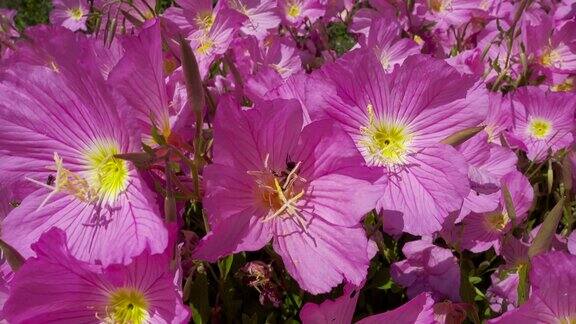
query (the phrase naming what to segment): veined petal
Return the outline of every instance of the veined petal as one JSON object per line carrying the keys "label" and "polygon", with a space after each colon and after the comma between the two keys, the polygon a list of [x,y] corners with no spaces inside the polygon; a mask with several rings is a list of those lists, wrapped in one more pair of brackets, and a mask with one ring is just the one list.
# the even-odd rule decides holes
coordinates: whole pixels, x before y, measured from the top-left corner
{"label": "veined petal", "polygon": [[374,243],[368,240],[361,226],[353,227],[334,226],[325,222],[320,217],[306,218],[307,225],[305,231],[292,220],[287,220],[275,223],[275,236],[273,244],[275,250],[283,259],[286,269],[295,280],[299,283],[300,287],[313,294],[326,293],[344,280],[356,285],[360,285],[366,276],[369,262],[376,252]]}
{"label": "veined petal", "polygon": [[390,183],[385,189],[382,197],[378,203],[378,210],[383,210],[384,223],[397,229],[402,229],[407,232],[416,235],[429,234],[441,229],[443,221],[449,213],[460,208],[464,199],[468,194],[470,189],[467,178],[467,165],[463,157],[454,149],[448,145],[438,144],[422,150],[410,158],[409,166],[405,169],[401,169],[394,175],[390,176]]}
{"label": "veined petal", "polygon": [[52,196],[43,207],[39,207],[48,194],[46,189],[39,189],[22,201],[21,205],[10,213],[3,222],[3,239],[16,248],[26,257],[32,256],[31,244],[35,243],[43,233],[54,227],[60,228],[66,232],[68,237],[68,246],[75,257],[81,260],[92,262],[98,260],[105,265],[112,263],[128,263],[132,257],[141,253],[148,245],[153,253],[160,253],[166,248],[168,239],[166,230],[148,191],[137,177],[133,176],[129,180],[129,184],[125,192],[120,195],[116,205],[111,206],[103,204],[91,204],[83,202],[72,196],[60,193]]}
{"label": "veined petal", "polygon": [[193,253],[194,258],[205,260],[213,262],[224,256],[243,251],[253,251],[258,250],[265,246],[272,238],[271,223],[262,221],[265,215],[262,210],[257,210],[252,208],[231,216],[214,224],[210,232],[202,240],[196,248]]}

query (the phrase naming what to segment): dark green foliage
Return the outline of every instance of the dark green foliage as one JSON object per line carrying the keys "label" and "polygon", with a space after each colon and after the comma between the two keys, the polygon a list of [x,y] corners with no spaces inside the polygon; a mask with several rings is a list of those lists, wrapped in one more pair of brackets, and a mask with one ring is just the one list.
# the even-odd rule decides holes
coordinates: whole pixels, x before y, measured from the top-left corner
{"label": "dark green foliage", "polygon": [[15,19],[15,25],[19,30],[23,30],[25,27],[40,24],[45,24],[49,22],[49,14],[52,8],[51,0],[0,0],[0,7],[18,10]]}
{"label": "dark green foliage", "polygon": [[342,23],[331,23],[327,28],[329,39],[329,44],[331,49],[335,51],[338,55],[342,55],[348,51],[356,44],[356,40],[347,32],[346,24]]}

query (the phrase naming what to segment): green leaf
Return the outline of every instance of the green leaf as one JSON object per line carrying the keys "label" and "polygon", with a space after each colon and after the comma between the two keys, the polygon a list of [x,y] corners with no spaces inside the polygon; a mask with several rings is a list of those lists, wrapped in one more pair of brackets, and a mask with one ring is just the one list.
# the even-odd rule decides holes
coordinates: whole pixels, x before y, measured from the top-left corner
{"label": "green leaf", "polygon": [[474,298],[476,294],[474,287],[471,282],[469,278],[473,268],[474,268],[473,263],[467,258],[462,254],[460,262],[460,295],[463,301],[469,303],[474,303]]}
{"label": "green leaf", "polygon": [[474,276],[471,276],[470,278],[469,276],[469,280],[471,284],[475,285],[481,282],[482,282],[482,278]]}
{"label": "green leaf", "polygon": [[251,316],[246,315],[248,314],[242,314],[242,324],[258,324],[258,315],[259,314],[255,313]]}
{"label": "green leaf", "polygon": [[192,309],[192,316],[194,323],[199,324],[208,323],[209,313],[210,313],[209,298],[208,291],[209,293],[209,288],[207,275],[203,268],[199,267],[198,271],[191,285],[190,290],[190,306]]}
{"label": "green leaf", "polygon": [[502,192],[504,197],[505,203],[506,212],[507,212],[509,218],[513,221],[516,219],[516,213],[515,208],[510,191],[509,190],[506,185],[502,185]]}
{"label": "green leaf", "polygon": [[180,41],[182,60],[182,66],[185,78],[188,99],[194,111],[201,114],[204,106],[204,91],[197,61],[188,41],[181,36]]}
{"label": "green leaf", "polygon": [[233,263],[234,259],[234,255],[230,255],[217,263],[221,274],[221,278],[224,280],[228,279],[227,278]]}
{"label": "green leaf", "polygon": [[465,142],[484,129],[484,126],[480,126],[478,127],[470,127],[455,133],[447,137],[441,141],[441,143],[446,144],[453,146],[456,146],[461,144]]}
{"label": "green leaf", "polygon": [[12,246],[0,239],[0,248],[11,269],[15,272],[20,268],[25,261],[24,257],[14,248]]}
{"label": "green leaf", "polygon": [[540,228],[533,242],[528,251],[528,254],[531,259],[536,256],[549,250],[551,243],[551,241],[555,233],[560,220],[563,214],[563,210],[565,199],[565,197],[563,197],[546,216],[543,223]]}
{"label": "green leaf", "polygon": [[530,265],[527,263],[522,263],[518,268],[519,281],[517,289],[518,303],[520,305],[521,305],[528,299],[529,293],[529,277],[528,279]]}

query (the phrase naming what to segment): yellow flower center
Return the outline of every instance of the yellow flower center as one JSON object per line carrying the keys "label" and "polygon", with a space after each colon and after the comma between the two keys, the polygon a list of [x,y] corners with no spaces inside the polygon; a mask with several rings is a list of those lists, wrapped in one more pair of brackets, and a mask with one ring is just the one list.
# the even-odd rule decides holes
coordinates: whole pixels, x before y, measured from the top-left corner
{"label": "yellow flower center", "polygon": [[540,118],[535,118],[530,121],[530,122],[528,127],[530,135],[534,138],[541,140],[547,138],[550,133],[552,129],[552,123],[547,120]]}
{"label": "yellow flower center", "polygon": [[88,149],[83,153],[86,160],[85,171],[81,172],[72,172],[64,166],[64,160],[60,157],[58,153],[54,152],[54,166],[47,167],[57,173],[48,177],[48,181],[41,181],[26,177],[25,179],[34,183],[40,186],[51,190],[39,207],[43,207],[50,199],[54,194],[62,192],[72,196],[83,202],[89,203],[102,202],[112,203],[117,197],[127,186],[128,174],[127,162],[113,156],[121,152],[115,141],[109,140],[102,140],[96,142]]}
{"label": "yellow flower center", "polygon": [[559,53],[555,50],[551,49],[547,49],[542,56],[540,60],[542,65],[546,66],[547,67],[558,65],[558,63],[561,63],[562,58]]}
{"label": "yellow flower center", "polygon": [[552,86],[551,89],[554,92],[568,92],[574,89],[574,78],[567,78],[566,80],[561,83],[557,84]]}
{"label": "yellow flower center", "polygon": [[414,35],[413,38],[414,41],[419,45],[420,45],[424,44],[424,40],[418,35]]}
{"label": "yellow flower center", "polygon": [[84,14],[82,10],[82,8],[78,7],[76,8],[69,8],[67,12],[69,16],[73,19],[77,21],[80,21],[82,18]]}
{"label": "yellow flower center", "polygon": [[559,324],[576,324],[576,315],[572,315],[574,316],[569,316],[562,318],[559,319]]}
{"label": "yellow flower center", "polygon": [[149,305],[143,293],[133,288],[119,288],[111,294],[108,304],[108,315],[113,322],[119,324],[137,324],[146,323],[149,319],[149,315],[148,311]]}
{"label": "yellow flower center", "polygon": [[143,13],[143,16],[146,21],[147,20],[153,19],[155,16],[154,12],[149,10],[148,10]]}
{"label": "yellow flower center", "polygon": [[302,217],[296,204],[304,195],[304,184],[306,180],[298,175],[298,171],[300,167],[301,163],[288,162],[285,170],[280,172],[271,170],[268,164],[268,155],[264,163],[264,170],[260,171],[248,171],[249,174],[255,177],[256,187],[256,199],[261,202],[264,208],[270,210],[270,213],[261,221],[266,222],[276,218],[286,219],[291,218],[295,219],[300,226],[305,226],[303,217]]}
{"label": "yellow flower center", "polygon": [[442,12],[447,9],[451,5],[451,1],[449,0],[429,0],[429,8],[433,11],[438,13]]}
{"label": "yellow flower center", "polygon": [[389,53],[383,52],[380,57],[380,61],[385,71],[390,72],[391,64],[390,60],[391,58]]}
{"label": "yellow flower center", "polygon": [[407,155],[410,151],[410,147],[413,137],[405,126],[399,123],[379,120],[376,120],[372,105],[368,105],[368,125],[360,129],[362,136],[361,140],[358,142],[360,150],[364,157],[368,165],[379,166],[392,166],[405,163]]}
{"label": "yellow flower center", "polygon": [[196,16],[195,21],[198,27],[199,28],[204,30],[207,31],[211,28],[214,23],[215,19],[215,15],[211,12],[203,12],[205,13],[200,13]]}
{"label": "yellow flower center", "polygon": [[85,156],[88,163],[87,178],[89,185],[97,191],[100,197],[108,201],[114,201],[119,194],[124,191],[127,185],[128,175],[128,169],[127,162],[114,156],[115,155],[121,153],[119,146],[114,140],[101,140],[94,143],[90,148],[85,151]]}
{"label": "yellow flower center", "polygon": [[202,55],[207,55],[214,46],[214,43],[212,39],[206,36],[204,36],[200,39],[200,43],[197,49],[197,52]]}
{"label": "yellow flower center", "polygon": [[301,13],[301,9],[299,5],[296,3],[292,3],[288,8],[287,15],[292,18],[297,18],[300,14]]}
{"label": "yellow flower center", "polygon": [[229,0],[229,3],[230,7],[246,15],[248,13],[248,9],[246,5],[243,2],[242,4],[242,0]]}
{"label": "yellow flower center", "polygon": [[503,211],[504,212],[497,212],[488,214],[485,218],[485,223],[487,227],[490,231],[494,231],[499,232],[503,230],[510,221],[510,219],[508,215],[507,216],[507,212]]}

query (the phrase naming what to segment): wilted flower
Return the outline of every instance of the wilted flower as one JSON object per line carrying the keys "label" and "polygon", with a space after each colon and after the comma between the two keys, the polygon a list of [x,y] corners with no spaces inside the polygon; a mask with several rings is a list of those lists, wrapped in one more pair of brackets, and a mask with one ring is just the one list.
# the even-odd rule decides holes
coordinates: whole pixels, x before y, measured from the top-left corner
{"label": "wilted flower", "polygon": [[247,285],[257,290],[259,294],[259,300],[262,305],[271,304],[275,307],[279,307],[281,304],[281,297],[279,287],[273,280],[273,269],[271,265],[260,261],[253,261],[245,264],[240,270],[239,275]]}

